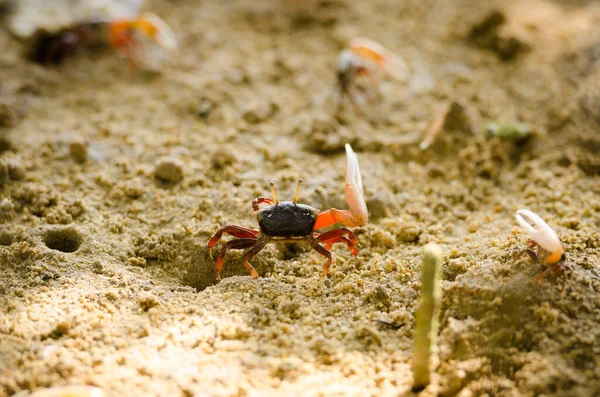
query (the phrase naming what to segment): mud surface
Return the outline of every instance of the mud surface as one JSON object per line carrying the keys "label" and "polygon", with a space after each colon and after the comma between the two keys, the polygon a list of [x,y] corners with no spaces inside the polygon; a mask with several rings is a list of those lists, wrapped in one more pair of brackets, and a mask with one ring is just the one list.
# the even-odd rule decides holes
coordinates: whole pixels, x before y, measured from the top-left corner
{"label": "mud surface", "polygon": [[[23,43],[0,30],[0,396],[66,384],[98,385],[109,396],[367,395],[382,396],[411,395],[412,375],[410,369],[422,245],[436,241],[445,251],[439,363],[431,386],[422,395],[502,395],[591,396],[600,394],[600,9],[594,1],[401,1],[251,1],[217,2],[182,0],[172,4],[156,0],[144,5],[165,19],[176,30],[181,50],[163,63],[161,74],[131,69],[123,56],[110,50],[82,51],[59,67],[47,68],[23,60]],[[269,194],[268,181],[276,181],[280,197],[292,198],[298,177],[304,180],[301,201],[317,208],[344,207],[345,142],[357,151],[372,219],[356,231],[360,244],[356,259],[342,245],[333,247],[335,259],[329,277],[322,277],[323,256],[300,247],[269,245],[252,261],[262,278],[253,281],[241,263],[241,251],[229,254],[219,284],[205,243],[221,224],[256,227],[250,201]],[[351,38],[359,36],[374,38],[404,58],[411,69],[407,81],[399,83],[377,73],[378,88],[368,79],[362,81],[376,99],[357,113],[348,104],[338,113],[333,99],[336,56]],[[538,213],[558,232],[566,250],[573,278],[561,295],[562,277],[533,281],[545,268],[513,253],[527,246],[527,237],[517,226],[513,213],[524,206]],[[489,120],[528,123],[535,133],[523,143],[485,137],[484,128]],[[437,113],[449,102],[458,114],[428,150],[420,153],[419,142]]]}

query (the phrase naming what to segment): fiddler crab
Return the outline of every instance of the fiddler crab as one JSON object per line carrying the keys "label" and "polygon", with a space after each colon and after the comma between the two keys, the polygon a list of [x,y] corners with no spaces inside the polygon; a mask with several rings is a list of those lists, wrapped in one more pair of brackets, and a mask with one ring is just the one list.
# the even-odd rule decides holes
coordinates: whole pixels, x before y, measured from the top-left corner
{"label": "fiddler crab", "polygon": [[355,83],[356,76],[367,75],[375,83],[375,79],[371,73],[372,64],[397,79],[402,79],[406,72],[406,66],[400,57],[388,50],[380,44],[368,38],[356,38],[351,41],[348,49],[342,50],[338,57],[337,68],[338,106],[341,106],[343,97],[347,96],[354,107],[359,108],[359,102],[365,102],[366,93],[365,89]]}
{"label": "fiddler crab", "polygon": [[[271,188],[272,198],[260,197],[253,200],[252,206],[256,216],[260,231],[235,225],[227,225],[219,228],[208,242],[208,247],[211,251],[225,232],[237,238],[226,242],[221,248],[216,264],[216,279],[220,280],[220,272],[223,266],[226,253],[230,249],[248,249],[243,256],[243,263],[253,278],[258,278],[258,273],[248,261],[257,254],[270,242],[283,243],[306,243],[319,253],[327,258],[322,274],[327,275],[332,261],[331,246],[336,243],[344,243],[352,254],[356,257],[358,241],[353,232],[345,227],[358,227],[366,224],[368,220],[368,211],[364,198],[362,180],[357,157],[350,146],[346,143],[345,147],[347,158],[347,170],[345,182],[345,196],[350,210],[340,210],[333,208],[320,213],[317,209],[307,205],[297,203],[299,196],[302,180],[298,181],[295,195],[292,201],[279,201],[276,194],[274,185],[271,181]],[[316,231],[336,224],[347,226],[321,233]]]}
{"label": "fiddler crab", "polygon": [[[543,219],[533,212],[527,209],[519,209],[515,216],[517,221],[530,237],[530,247],[519,251],[516,255],[528,254],[530,258],[539,263],[543,263],[548,267],[543,272],[536,277],[536,282],[540,281],[551,272],[561,275],[570,270],[570,266],[566,261],[564,249],[556,233]],[[537,253],[532,249],[539,246]],[[571,280],[574,274],[571,271]]]}
{"label": "fiddler crab", "polygon": [[170,28],[163,20],[153,13],[148,12],[131,19],[121,19],[109,22],[103,21],[83,22],[54,33],[43,32],[37,35],[33,43],[29,56],[32,60],[44,64],[59,64],[67,57],[76,52],[78,48],[83,46],[92,47],[107,45],[113,48],[124,52],[131,64],[135,66],[139,65],[143,55],[142,41],[144,38],[149,39],[157,44],[162,48],[169,51],[177,48],[177,42],[173,33]]}

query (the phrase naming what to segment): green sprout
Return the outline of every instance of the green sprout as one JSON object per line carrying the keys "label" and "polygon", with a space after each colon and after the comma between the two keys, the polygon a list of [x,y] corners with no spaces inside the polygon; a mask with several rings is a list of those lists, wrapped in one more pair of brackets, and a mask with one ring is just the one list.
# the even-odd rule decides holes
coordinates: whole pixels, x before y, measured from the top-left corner
{"label": "green sprout", "polygon": [[429,243],[423,249],[422,279],[421,292],[421,302],[419,307],[416,312],[416,331],[412,366],[414,382],[413,385],[413,390],[423,390],[430,382],[430,358],[436,345],[438,332],[439,323],[438,319],[442,296],[441,283],[441,266],[443,259],[442,249],[436,243]]}

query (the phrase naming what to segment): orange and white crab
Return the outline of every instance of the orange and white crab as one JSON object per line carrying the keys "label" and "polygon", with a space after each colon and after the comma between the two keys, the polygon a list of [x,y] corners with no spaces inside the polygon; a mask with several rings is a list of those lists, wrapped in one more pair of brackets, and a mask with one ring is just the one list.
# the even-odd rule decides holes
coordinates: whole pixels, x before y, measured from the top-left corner
{"label": "orange and white crab", "polygon": [[[243,263],[253,278],[258,278],[258,274],[248,261],[263,249],[266,244],[271,242],[286,243],[307,243],[320,254],[327,258],[323,271],[323,275],[327,275],[332,261],[331,246],[336,243],[344,243],[353,255],[357,255],[357,239],[353,232],[345,227],[358,227],[366,224],[368,220],[368,212],[364,197],[362,180],[357,157],[350,146],[346,143],[347,167],[345,186],[346,200],[349,206],[350,210],[340,210],[333,208],[320,213],[317,209],[307,205],[297,203],[302,179],[298,182],[296,193],[292,201],[278,201],[273,183],[270,184],[273,198],[261,197],[254,199],[252,204],[259,226],[259,230],[252,229],[234,225],[229,225],[219,228],[209,241],[208,245],[209,251],[215,246],[225,232],[237,238],[226,242],[221,248],[216,265],[217,279],[220,279],[220,272],[224,263],[225,255],[229,249],[248,249],[243,257]],[[347,226],[321,233],[316,231],[336,224]]]}
{"label": "orange and white crab", "polygon": [[[527,254],[535,261],[539,263],[543,263],[547,266],[546,270],[536,277],[536,283],[542,279],[550,272],[554,272],[560,275],[564,275],[565,271],[570,269],[565,257],[564,249],[556,233],[543,219],[533,212],[527,209],[519,209],[516,213],[515,217],[520,226],[525,230],[530,237],[530,247],[519,251],[517,255]],[[533,251],[535,246],[539,247],[538,252]]]}
{"label": "orange and white crab", "polygon": [[[354,84],[355,78],[361,75],[365,75],[375,81],[371,73],[371,69],[373,65],[395,78],[400,80],[404,78],[406,73],[406,66],[402,59],[397,55],[390,51],[380,44],[368,38],[355,38],[350,43],[349,48],[341,51],[338,57],[337,68],[337,73],[339,96],[340,105],[342,97],[347,96],[352,104],[356,107],[363,101],[366,94],[365,90],[361,87]],[[357,99],[356,91],[360,91],[360,95]]]}
{"label": "orange and white crab", "polygon": [[138,66],[144,57],[145,39],[149,39],[153,43],[158,44],[161,48],[169,51],[177,48],[177,41],[169,26],[155,14],[147,12],[133,18],[102,21],[91,21],[79,22],[54,32],[42,31],[37,34],[32,43],[30,51],[29,58],[40,63],[48,65],[61,63],[65,58],[72,55],[81,47],[95,48],[99,46],[108,45],[114,49],[123,51],[133,65]]}

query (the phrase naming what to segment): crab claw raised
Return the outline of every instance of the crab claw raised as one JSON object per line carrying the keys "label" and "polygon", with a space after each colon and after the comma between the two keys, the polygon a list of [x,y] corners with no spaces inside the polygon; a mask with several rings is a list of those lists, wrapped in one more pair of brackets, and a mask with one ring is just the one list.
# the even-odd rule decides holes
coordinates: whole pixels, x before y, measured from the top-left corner
{"label": "crab claw raised", "polygon": [[361,57],[361,59],[375,63],[378,67],[400,81],[406,77],[407,73],[407,67],[404,61],[397,55],[387,49],[379,43],[367,38],[355,38],[350,43],[350,50],[355,54]]}
{"label": "crab claw raised", "polygon": [[174,50],[178,47],[177,41],[170,27],[161,18],[154,14],[149,12],[141,15],[137,20],[137,28],[151,38],[156,41],[156,43],[166,50]]}
{"label": "crab claw raised", "polygon": [[134,19],[125,19],[112,22],[110,26],[109,39],[109,43],[116,48],[127,48],[136,43],[134,33],[141,33],[153,40],[160,46],[167,50],[173,50],[177,48],[177,41],[170,27],[159,17],[153,13],[147,12]]}
{"label": "crab claw raised", "polygon": [[558,262],[561,258],[564,252],[564,249],[556,233],[543,219],[533,212],[527,209],[519,209],[516,213],[515,217],[520,226],[524,229],[534,242],[542,248],[551,253],[546,259],[546,264],[552,264]]}
{"label": "crab claw raised", "polygon": [[346,200],[351,210],[338,210],[334,208],[325,211],[319,214],[314,229],[317,230],[337,223],[341,223],[345,226],[350,227],[355,227],[365,225],[368,220],[368,210],[365,202],[361,175],[357,157],[349,144],[345,145],[347,160],[347,168],[345,186],[345,192]]}

